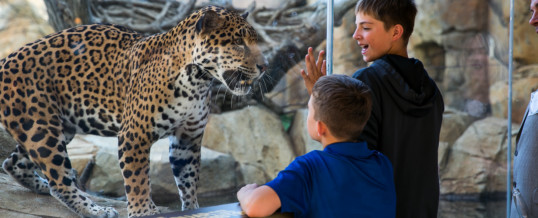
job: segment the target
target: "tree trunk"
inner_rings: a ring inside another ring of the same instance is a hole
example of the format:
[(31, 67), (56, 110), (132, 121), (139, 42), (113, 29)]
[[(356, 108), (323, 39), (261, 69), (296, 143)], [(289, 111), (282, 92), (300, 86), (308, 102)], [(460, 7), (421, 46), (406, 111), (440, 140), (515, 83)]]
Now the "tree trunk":
[(55, 31), (58, 31), (79, 25), (84, 24), (90, 24), (91, 18), (89, 11), (89, 0), (45, 0), (47, 11), (49, 18), (49, 23), (51, 24)]

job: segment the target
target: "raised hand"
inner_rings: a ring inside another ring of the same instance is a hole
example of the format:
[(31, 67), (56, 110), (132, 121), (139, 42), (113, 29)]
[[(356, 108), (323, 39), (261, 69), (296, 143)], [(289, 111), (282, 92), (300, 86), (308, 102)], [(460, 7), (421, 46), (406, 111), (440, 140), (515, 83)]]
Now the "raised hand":
[(314, 48), (310, 47), (308, 49), (308, 53), (305, 57), (306, 68), (306, 72), (304, 69), (301, 69), (301, 75), (303, 78), (305, 86), (306, 87), (309, 94), (311, 94), (313, 86), (318, 79), (323, 76), (326, 75), (326, 61), (324, 60), (325, 56), (325, 51), (321, 50), (319, 53), (318, 58), (316, 61), (313, 53), (313, 49)]

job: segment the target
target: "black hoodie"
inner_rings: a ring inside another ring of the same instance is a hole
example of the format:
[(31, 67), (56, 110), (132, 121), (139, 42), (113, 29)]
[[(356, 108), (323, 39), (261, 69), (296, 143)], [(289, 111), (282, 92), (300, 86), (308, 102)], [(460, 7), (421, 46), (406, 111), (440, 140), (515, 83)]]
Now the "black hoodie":
[(393, 165), (397, 200), (396, 217), (424, 218), (437, 217), (437, 212), (439, 199), (438, 152), (439, 137), (444, 107), (442, 96), (434, 81), (429, 77), (421, 62), (416, 59), (403, 57), (395, 55), (386, 55), (376, 60), (371, 66), (357, 71), (353, 76), (369, 85), (373, 93), (373, 103), (371, 115), (361, 135), (361, 140), (365, 140), (371, 149), (379, 150), (389, 158)]

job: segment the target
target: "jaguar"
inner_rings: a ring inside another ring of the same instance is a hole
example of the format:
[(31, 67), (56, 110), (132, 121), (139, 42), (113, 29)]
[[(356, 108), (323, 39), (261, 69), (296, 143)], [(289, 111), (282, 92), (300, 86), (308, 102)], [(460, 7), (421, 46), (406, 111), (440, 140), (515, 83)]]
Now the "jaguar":
[(118, 217), (118, 213), (114, 208), (98, 206), (77, 185), (77, 179), (66, 150), (66, 146), (76, 134), (89, 134), (117, 137), (119, 165), (123, 176), (129, 217), (158, 214), (159, 210), (150, 197), (149, 159), (150, 147), (158, 139), (170, 137), (169, 159), (182, 204), (182, 210), (198, 208), (197, 193), (197, 182), (199, 178), (201, 142), (209, 114), (210, 88), (214, 80), (220, 81), (234, 95), (247, 95), (256, 80), (260, 78), (266, 68), (266, 62), (258, 46), (256, 31), (246, 20), (248, 13), (242, 14), (216, 6), (207, 6), (193, 13), (165, 33), (146, 36), (121, 26), (110, 24), (81, 25), (51, 34), (26, 45), (0, 61), (0, 127), (7, 131), (17, 142), (16, 149), (2, 164), (3, 169), (16, 181), (23, 186), (38, 193), (51, 195), (77, 214), (83, 217)]

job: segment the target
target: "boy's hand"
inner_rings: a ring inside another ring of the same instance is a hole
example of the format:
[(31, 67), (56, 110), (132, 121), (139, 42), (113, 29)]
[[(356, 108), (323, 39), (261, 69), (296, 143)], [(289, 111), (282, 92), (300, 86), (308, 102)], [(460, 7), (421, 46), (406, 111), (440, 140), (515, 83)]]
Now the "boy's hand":
[(240, 203), (242, 210), (250, 217), (263, 217), (268, 216), (274, 213), (277, 209), (281, 207), (281, 203), (279, 198), (277, 194), (273, 189), (266, 185), (259, 186), (256, 184), (248, 184), (240, 189), (237, 194), (237, 197)]
[(237, 197), (240, 202), (247, 196), (255, 189), (259, 186), (255, 183), (251, 184), (246, 185), (240, 189), (237, 193)]
[(325, 51), (320, 51), (318, 57), (317, 62), (315, 59), (313, 53), (313, 49), (314, 48), (310, 47), (308, 49), (308, 53), (305, 57), (306, 71), (303, 69), (301, 69), (301, 75), (303, 78), (306, 87), (309, 94), (311, 94), (313, 85), (314, 85), (317, 80), (322, 76), (326, 75), (326, 62), (324, 59), (325, 55)]

